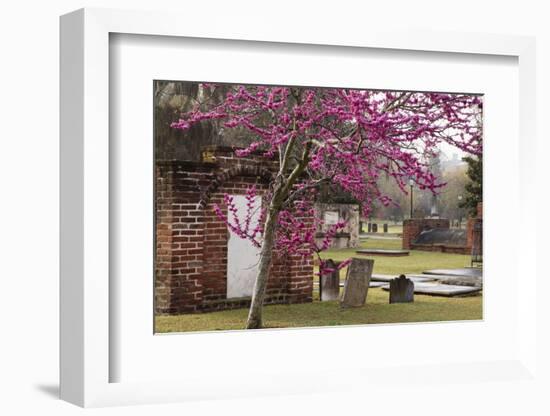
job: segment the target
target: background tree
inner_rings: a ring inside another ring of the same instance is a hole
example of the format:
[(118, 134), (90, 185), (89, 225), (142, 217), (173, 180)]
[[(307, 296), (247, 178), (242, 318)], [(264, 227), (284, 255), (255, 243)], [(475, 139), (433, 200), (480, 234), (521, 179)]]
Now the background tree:
[(481, 154), (477, 157), (471, 157), (469, 156), (462, 159), (468, 164), (467, 174), (469, 181), (465, 186), (466, 195), (459, 207), (467, 209), (469, 214), (474, 217), (477, 215), (477, 204), (482, 201), (482, 177), (483, 173), (482, 160)]
[(376, 203), (372, 213), (374, 217), (385, 220), (388, 219), (394, 222), (399, 222), (404, 220), (409, 215), (410, 205), (410, 198), (396, 185), (394, 180), (388, 175), (383, 175), (378, 182), (378, 187), (382, 194), (386, 195), (391, 199), (391, 203), (387, 207), (380, 203)]
[[(269, 159), (278, 158), (279, 167), (262, 205), (261, 221), (257, 224), (251, 224), (255, 189), (249, 189), (248, 212), (244, 221), (238, 219), (231, 197), (226, 195), (227, 215), (218, 207), (217, 211), (233, 232), (261, 247), (258, 274), (255, 281), (246, 328), (260, 328), (262, 324), (262, 307), (273, 253), (299, 254), (308, 257), (330, 247), (330, 237), (344, 225), (335, 223), (321, 244), (317, 244), (314, 237), (320, 218), (310, 224), (302, 219), (313, 215), (313, 203), (320, 187), (325, 184), (343, 190), (360, 202), (366, 217), (375, 200), (386, 206), (392, 203), (391, 198), (380, 191), (378, 181), (381, 175), (389, 175), (405, 194), (408, 179), (413, 177), (418, 188), (434, 192), (441, 186), (431, 172), (427, 162), (442, 141), (457, 146), (466, 152), (478, 155), (482, 152), (480, 126), (481, 98), (475, 95), (374, 91), (346, 89), (246, 86), (238, 85), (228, 89), (225, 85), (222, 103), (197, 99), (193, 110), (182, 114), (172, 127), (185, 130), (206, 120), (219, 120), (225, 129), (245, 129), (255, 137), (250, 145), (235, 152), (237, 156), (246, 157), (255, 151)], [(218, 86), (201, 83), (199, 97), (216, 95)], [(326, 265), (320, 260), (321, 273)]]
[(442, 180), (446, 185), (440, 191), (438, 198), (440, 209), (440, 213), (442, 217), (452, 219), (461, 219), (464, 215), (464, 208), (460, 206), (461, 203), (460, 196), (463, 202), (466, 192), (465, 187), (468, 181), (468, 178), (466, 174), (466, 165), (455, 167), (455, 168), (444, 170), (442, 174)]

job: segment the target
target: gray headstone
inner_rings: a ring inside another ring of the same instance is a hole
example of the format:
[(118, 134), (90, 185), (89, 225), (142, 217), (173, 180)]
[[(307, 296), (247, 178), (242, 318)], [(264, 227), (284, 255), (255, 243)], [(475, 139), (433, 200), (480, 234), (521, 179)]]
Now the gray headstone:
[(391, 280), (389, 285), (390, 290), (389, 303), (403, 303), (414, 302), (414, 283), (404, 275), (400, 275), (399, 277)]
[(367, 226), (368, 228), (367, 232), (370, 233), (372, 232), (372, 223), (369, 222)]
[(320, 276), (319, 284), (319, 288), (320, 300), (323, 301), (337, 300), (339, 296), (340, 278), (340, 271), (336, 267), (336, 263), (330, 258), (327, 262), (327, 267), (333, 270)]
[(340, 304), (341, 308), (356, 307), (364, 306), (367, 297), (370, 280), (372, 274), (374, 263), (374, 259), (363, 259), (353, 258), (348, 268), (347, 272)]
[(372, 226), (372, 231), (373, 233), (377, 233), (378, 231), (378, 225), (375, 223), (373, 223)]
[(389, 224), (385, 223), (383, 225), (383, 231), (384, 233), (388, 233), (388, 225)]

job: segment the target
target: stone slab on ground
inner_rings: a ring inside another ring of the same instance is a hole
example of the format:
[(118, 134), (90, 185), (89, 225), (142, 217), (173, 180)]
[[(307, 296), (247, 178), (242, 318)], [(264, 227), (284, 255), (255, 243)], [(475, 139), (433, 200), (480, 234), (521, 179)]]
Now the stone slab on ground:
[(425, 275), (411, 274), (406, 277), (413, 278), (419, 278), (428, 277), (435, 281), (438, 281), (439, 283), (452, 285), (465, 286), (482, 287), (483, 283), (482, 278), (467, 276), (461, 276), (439, 275)]
[(360, 234), (360, 239), (365, 240), (365, 239), (382, 240), (400, 240), (401, 238), (400, 234), (394, 234), (390, 233), (383, 235), (385, 234), (371, 234), (364, 233)]
[[(388, 282), (382, 281), (375, 281), (371, 280), (369, 283), (369, 288), (374, 288), (387, 286), (388, 284)], [(342, 280), (342, 282), (340, 282), (339, 287), (342, 288), (343, 288), (345, 284)], [(314, 287), (318, 287), (319, 286), (318, 282), (314, 282)]]
[[(375, 281), (371, 280), (369, 283), (369, 288), (383, 287), (388, 285), (388, 282), (382, 281)], [(339, 286), (342, 287), (344, 287), (345, 283), (343, 282), (341, 282)]]
[(371, 280), (369, 284), (369, 286), (370, 288), (383, 287), (388, 285), (388, 283), (384, 281), (373, 281)]
[[(457, 296), (472, 295), (477, 293), (482, 290), (480, 288), (465, 286), (450, 285), (435, 283), (415, 283), (414, 293), (419, 294), (450, 297)], [(389, 290), (389, 284), (388, 287), (381, 287), (385, 290)]]
[(478, 268), (472, 268), (468, 268), (446, 269), (435, 269), (424, 271), (423, 274), (430, 275), (460, 276), (475, 277), (482, 278), (482, 269)]
[(437, 280), (443, 284), (462, 286), (466, 286), (482, 288), (483, 282), (481, 278), (468, 276), (446, 276)]
[[(405, 276), (409, 278), (414, 282), (431, 282), (435, 280), (437, 280), (431, 276), (415, 275), (410, 274), (412, 275), (405, 274)], [(380, 274), (373, 274), (371, 278), (371, 281), (389, 282), (389, 281), (398, 277), (398, 276), (394, 275)]]
[(361, 249), (356, 251), (357, 254), (368, 255), (373, 255), (390, 256), (395, 257), (406, 256), (410, 255), (408, 250), (398, 250), (376, 249)]

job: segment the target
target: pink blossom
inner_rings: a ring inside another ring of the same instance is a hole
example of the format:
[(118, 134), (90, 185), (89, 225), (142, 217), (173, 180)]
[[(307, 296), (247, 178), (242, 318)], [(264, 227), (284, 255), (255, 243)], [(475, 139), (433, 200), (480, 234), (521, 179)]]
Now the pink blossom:
[[(226, 128), (237, 128), (247, 132), (252, 141), (246, 148), (236, 150), (236, 155), (243, 158), (255, 153), (271, 158), (284, 152), (289, 143), (296, 142), (299, 149), (310, 148), (305, 173), (287, 196), (277, 219), (275, 250), (282, 254), (311, 256), (329, 248), (333, 237), (346, 226), (342, 222), (325, 228), (325, 235), (319, 240), (315, 235), (324, 224), (312, 214), (320, 183), (345, 191), (362, 205), (364, 216), (368, 214), (375, 200), (386, 206), (396, 203), (388, 196), (383, 194), (378, 187), (378, 181), (382, 174), (392, 178), (403, 193), (407, 192), (409, 177), (422, 189), (428, 189), (435, 193), (444, 185), (430, 172), (428, 160), (441, 143), (447, 143), (471, 154), (482, 155), (482, 98), (477, 95), (320, 88), (299, 88), (237, 85), (225, 92), (221, 102), (210, 104), (181, 115), (171, 126), (183, 130), (203, 121), (220, 120)], [(256, 187), (246, 191), (247, 200), (244, 220), (239, 220), (234, 203), (228, 195), (224, 199), (224, 206), (215, 206), (216, 213), (237, 236), (251, 240), (257, 246), (261, 245), (266, 206), (255, 206)], [(253, 224), (253, 211), (260, 209), (260, 220)], [(202, 85), (213, 94), (217, 85)], [(270, 201), (271, 193), (263, 194), (265, 205)]]

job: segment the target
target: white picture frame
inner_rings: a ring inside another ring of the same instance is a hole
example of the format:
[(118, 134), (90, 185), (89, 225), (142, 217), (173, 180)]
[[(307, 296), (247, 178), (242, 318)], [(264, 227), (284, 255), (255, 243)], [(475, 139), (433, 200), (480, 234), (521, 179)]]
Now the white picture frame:
[[(196, 377), (177, 381), (111, 382), (110, 365), (119, 358), (110, 347), (110, 312), (111, 304), (109, 236), (110, 218), (109, 193), (111, 161), (109, 155), (109, 35), (117, 33), (153, 36), (217, 39), (257, 42), (277, 42), (283, 44), (328, 45), (335, 47), (374, 48), (389, 50), (429, 51), (443, 54), (500, 55), (518, 58), (519, 71), (519, 135), (521, 139), (518, 160), (520, 166), (519, 189), (513, 190), (518, 199), (519, 224), (524, 230), (521, 239), (536, 241), (535, 220), (529, 207), (534, 203), (534, 186), (536, 146), (535, 67), (535, 40), (529, 37), (464, 33), (439, 33), (405, 30), (388, 26), (386, 31), (350, 27), (332, 34), (312, 25), (311, 30), (289, 26), (283, 31), (268, 22), (242, 35), (234, 32), (230, 23), (204, 27), (198, 20), (188, 19), (173, 13), (127, 11), (100, 9), (82, 9), (61, 17), (61, 293), (60, 318), (61, 398), (83, 407), (182, 401), (220, 397), (250, 397), (256, 395), (291, 394), (359, 389), (376, 381), (386, 383), (401, 376), (403, 384), (414, 385), (416, 376), (426, 383), (446, 383), (440, 374), (446, 372), (456, 379), (475, 385), (487, 380), (502, 380), (523, 388), (527, 381), (532, 392), (541, 385), (542, 375), (537, 370), (537, 310), (536, 289), (540, 273), (537, 269), (535, 251), (518, 241), (517, 259), (523, 266), (525, 288), (517, 291), (518, 344), (508, 359), (463, 363), (448, 361), (436, 365), (420, 363), (414, 368), (369, 368), (367, 377), (359, 369), (344, 368), (331, 374), (337, 382), (329, 385), (316, 381), (315, 373), (289, 377), (284, 374), (268, 374), (268, 380), (263, 381), (240, 379), (231, 385), (224, 385), (205, 378)], [(407, 378), (404, 372), (415, 376)]]

